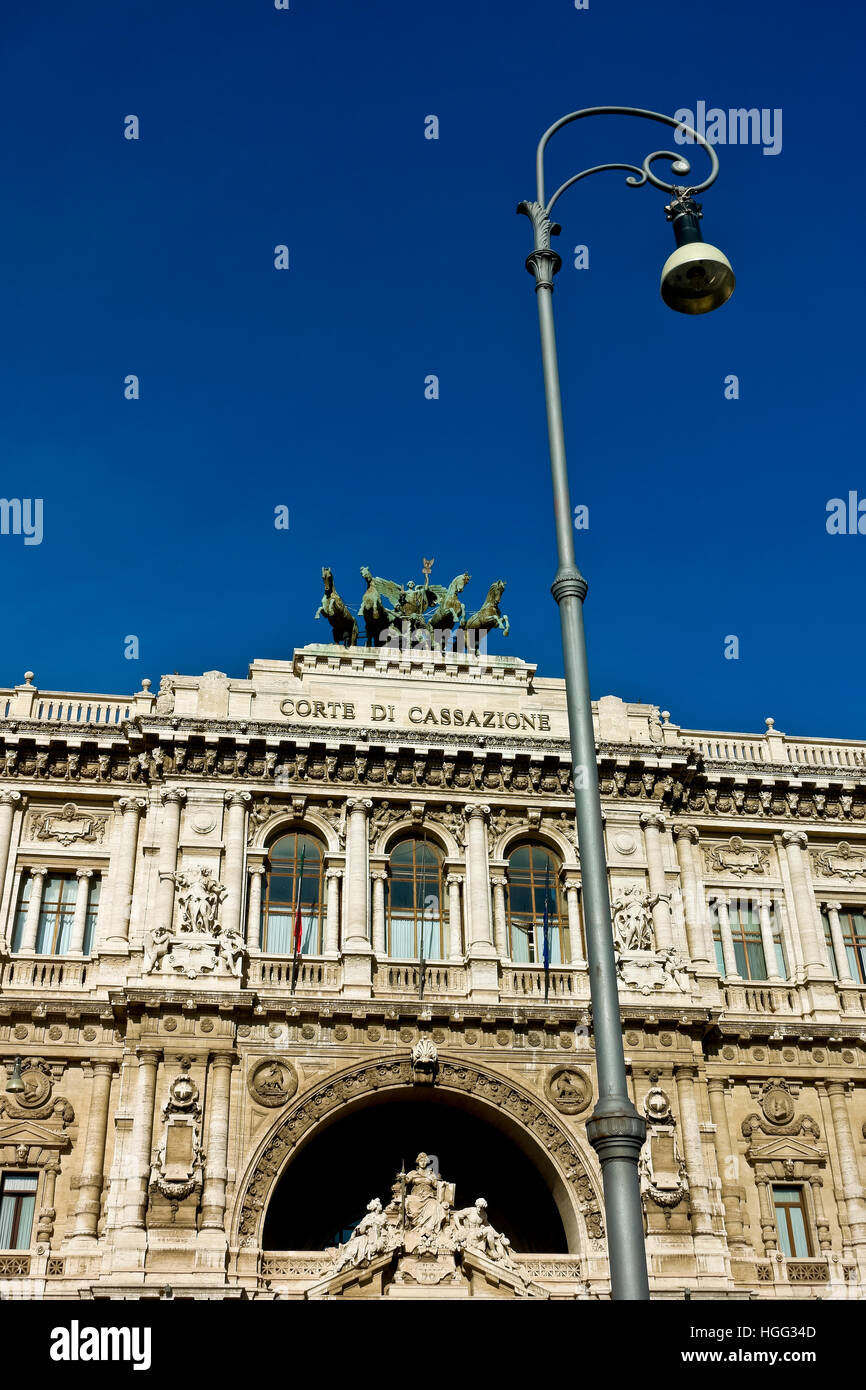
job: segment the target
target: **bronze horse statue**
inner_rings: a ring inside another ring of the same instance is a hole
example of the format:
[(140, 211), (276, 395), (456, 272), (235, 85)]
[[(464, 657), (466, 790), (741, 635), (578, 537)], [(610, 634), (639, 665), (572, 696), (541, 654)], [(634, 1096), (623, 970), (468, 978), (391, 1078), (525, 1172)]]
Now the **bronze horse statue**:
[(320, 605), (314, 616), (316, 620), (323, 615), (328, 619), (332, 629), (334, 643), (350, 647), (357, 645), (358, 635), (358, 624), (350, 610), (335, 589), (332, 571), (327, 567), (322, 567), (322, 575), (325, 591)]
[(383, 631), (390, 626), (393, 610), (386, 608), (379, 584), (386, 582), (375, 579), (368, 567), (364, 566), (359, 570), (367, 586), (359, 610), (359, 617), (364, 619), (367, 647), (378, 645)]
[(447, 589), (437, 585), (430, 585), (430, 591), (437, 597), (438, 603), (429, 625), (434, 631), (443, 630), (450, 630), (461, 625), (466, 616), (466, 608), (459, 596), (472, 576), (465, 572), (455, 577)]
[(497, 580), (491, 585), (482, 607), (476, 612), (461, 621), (460, 627), (469, 632), (489, 631), (496, 627), (501, 628), (505, 636), (509, 634), (510, 626), (508, 616), (500, 613), (499, 606), (506, 584), (504, 580)]

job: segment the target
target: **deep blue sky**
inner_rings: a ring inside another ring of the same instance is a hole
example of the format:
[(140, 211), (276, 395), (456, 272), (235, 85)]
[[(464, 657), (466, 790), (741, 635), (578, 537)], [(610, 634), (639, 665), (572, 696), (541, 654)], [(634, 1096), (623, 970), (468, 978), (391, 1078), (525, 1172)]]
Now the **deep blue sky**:
[[(548, 586), (556, 569), (534, 291), (523, 265), (532, 231), (514, 205), (534, 195), (534, 145), (556, 117), (586, 104), (783, 109), (783, 152), (720, 145), (721, 177), (704, 198), (704, 235), (728, 252), (739, 278), (732, 302), (705, 318), (673, 314), (660, 303), (657, 275), (673, 243), (658, 190), (626, 188), (623, 174), (602, 174), (579, 185), (559, 203), (564, 263), (555, 295), (573, 499), (590, 507), (590, 531), (577, 534), (579, 562), (590, 582), (587, 615), (593, 693), (657, 702), (686, 726), (760, 731), (768, 713), (787, 732), (864, 737), (863, 536), (828, 536), (826, 501), (866, 487), (859, 419), (863, 406), (862, 12), (856, 8), (745, 0), (684, 8), (680, 0), (595, 0), (582, 12), (570, 0), (294, 1), (285, 13), (266, 0), (74, 5), (9, 3), (0, 84), (2, 119), (2, 497), (44, 498), (43, 544), (0, 535), (3, 685), (34, 669), (40, 687), (124, 694), (167, 671), (243, 673), (251, 657), (281, 657), (328, 632), (313, 619), (326, 563), (349, 602), (360, 601), (359, 565), (404, 582), (432, 555), (440, 583), (469, 568), (479, 603), (493, 578), (504, 577), (512, 637), (490, 643), (561, 674), (558, 616)], [(556, 137), (549, 161), (549, 188), (590, 163), (640, 160), (670, 140), (661, 125), (609, 118), (580, 123)], [(590, 270), (574, 270), (569, 249), (589, 245)], [(126, 374), (140, 375), (141, 400), (123, 400)], [(273, 269), (276, 244), (289, 244), (291, 270)], [(123, 139), (123, 118), (140, 117), (140, 141)], [(725, 374), (739, 375), (740, 400), (724, 400)], [(426, 374), (440, 376), (440, 400), (424, 400)], [(276, 505), (290, 507), (290, 531), (273, 529)], [(123, 659), (126, 635), (140, 637), (140, 660)], [(440, 140), (424, 140), (426, 115), (440, 117)], [(740, 660), (724, 659), (726, 635), (740, 637)]]

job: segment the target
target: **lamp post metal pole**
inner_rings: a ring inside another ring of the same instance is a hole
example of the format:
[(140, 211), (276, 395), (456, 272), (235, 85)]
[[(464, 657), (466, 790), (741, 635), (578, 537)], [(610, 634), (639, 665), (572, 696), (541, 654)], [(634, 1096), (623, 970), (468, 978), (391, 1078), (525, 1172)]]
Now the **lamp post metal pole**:
[[(560, 613), (569, 727), (598, 1079), (598, 1100), (586, 1132), (601, 1162), (613, 1299), (646, 1301), (649, 1297), (637, 1163), (647, 1129), (628, 1095), (623, 1049), (586, 647), (582, 605), (588, 587), (575, 561), (552, 303), (552, 282), (544, 277), (536, 284), (554, 497), (559, 567), (552, 588)], [(549, 256), (539, 255), (550, 265)]]
[[(672, 192), (674, 187), (658, 179), (649, 166), (659, 158), (670, 159), (674, 173), (689, 173), (689, 164), (681, 154), (661, 150), (648, 155), (641, 167), (625, 164), (596, 166), (568, 179), (546, 204), (544, 194), (543, 157), (548, 139), (562, 126), (583, 117), (598, 114), (642, 115), (688, 131), (672, 117), (632, 108), (587, 108), (562, 118), (542, 136), (537, 156), (538, 200), (517, 207), (534, 222), (535, 248), (525, 263), (534, 275), (539, 322), (559, 567), (551, 589), (560, 611), (564, 668), (597, 1066), (598, 1100), (585, 1130), (602, 1168), (612, 1298), (616, 1300), (649, 1300), (649, 1295), (638, 1163), (647, 1128), (628, 1095), (617, 982), (583, 614), (587, 583), (576, 565), (552, 302), (554, 274), (561, 268), (561, 257), (550, 247), (550, 236), (561, 229), (550, 221), (550, 212), (559, 195), (578, 180), (603, 169), (631, 169), (630, 186), (648, 183)], [(714, 180), (718, 166), (715, 153), (697, 133), (689, 131), (710, 154), (713, 170), (701, 190)]]

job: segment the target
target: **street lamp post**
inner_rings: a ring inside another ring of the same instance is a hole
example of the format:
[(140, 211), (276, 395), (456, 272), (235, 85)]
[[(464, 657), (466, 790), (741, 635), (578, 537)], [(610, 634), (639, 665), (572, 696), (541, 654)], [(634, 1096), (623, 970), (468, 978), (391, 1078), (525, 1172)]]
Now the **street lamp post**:
[[(628, 170), (628, 186), (652, 185), (675, 196), (665, 213), (673, 224), (677, 247), (663, 269), (661, 292), (666, 304), (685, 313), (703, 313), (725, 302), (734, 289), (733, 271), (720, 251), (702, 241), (699, 225), (701, 211), (693, 196), (711, 185), (719, 170), (714, 150), (699, 133), (664, 114), (628, 107), (592, 107), (565, 115), (542, 135), (536, 154), (537, 196), (534, 202), (521, 202), (517, 209), (532, 220), (536, 243), (525, 264), (534, 277), (539, 319), (559, 567), (551, 589), (560, 611), (565, 677), (598, 1078), (598, 1101), (585, 1129), (602, 1168), (612, 1296), (616, 1300), (647, 1300), (649, 1295), (637, 1159), (647, 1130), (627, 1091), (583, 616), (587, 583), (576, 564), (552, 304), (553, 280), (562, 260), (550, 244), (550, 237), (561, 230), (549, 215), (561, 194), (579, 180), (603, 170)], [(710, 155), (711, 173), (702, 184), (687, 188), (662, 182), (650, 167), (659, 159), (670, 160), (673, 174), (689, 174), (689, 161), (673, 151), (653, 151), (639, 166), (617, 163), (594, 166), (571, 177), (545, 202), (544, 153), (550, 138), (565, 125), (590, 115), (639, 115), (685, 131)]]

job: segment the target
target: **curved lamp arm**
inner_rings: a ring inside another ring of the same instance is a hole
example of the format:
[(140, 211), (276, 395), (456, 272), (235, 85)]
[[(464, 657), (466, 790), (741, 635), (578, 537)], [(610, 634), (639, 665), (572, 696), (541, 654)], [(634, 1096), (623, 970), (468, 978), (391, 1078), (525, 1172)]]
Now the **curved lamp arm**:
[(681, 177), (691, 172), (690, 162), (681, 154), (666, 150), (654, 150), (646, 156), (640, 166), (626, 163), (607, 163), (586, 169), (570, 177), (554, 193), (545, 203), (544, 156), (551, 137), (564, 126), (585, 117), (599, 115), (627, 115), (650, 119), (685, 132), (706, 151), (711, 163), (710, 175), (701, 183), (691, 186), (688, 191), (692, 195), (702, 192), (712, 185), (719, 173), (719, 162), (714, 149), (700, 133), (673, 117), (646, 109), (618, 106), (600, 106), (578, 110), (559, 119), (540, 138), (536, 156), (537, 198), (535, 202), (523, 201), (518, 206), (517, 211), (528, 216), (535, 228), (537, 250), (550, 249), (550, 235), (560, 233), (559, 224), (550, 222), (550, 213), (561, 195), (575, 183), (593, 174), (606, 171), (623, 170), (629, 174), (625, 181), (629, 187), (639, 187), (649, 183), (660, 190), (676, 195), (683, 191), (682, 187), (662, 180), (654, 172), (651, 166), (659, 160), (671, 160), (671, 173)]
[(627, 115), (650, 119), (684, 131), (706, 150), (711, 162), (710, 176), (701, 184), (692, 186), (693, 193), (704, 192), (715, 180), (719, 170), (719, 162), (713, 148), (702, 135), (684, 123), (668, 115), (640, 108), (616, 106), (602, 106), (582, 109), (560, 118), (541, 137), (536, 154), (537, 200), (548, 214), (562, 193), (574, 183), (590, 174), (606, 170), (626, 169), (634, 176), (626, 179), (628, 186), (638, 187), (648, 182), (663, 191), (671, 193), (676, 192), (676, 186), (660, 179), (652, 172), (651, 165), (659, 159), (672, 160), (672, 172), (680, 176), (691, 172), (690, 162), (681, 154), (663, 150), (653, 151), (645, 157), (641, 166), (618, 163), (600, 165), (583, 171), (566, 181), (553, 195), (545, 207), (544, 182), (544, 156), (547, 145), (554, 134), (564, 126), (585, 117), (597, 115)]

